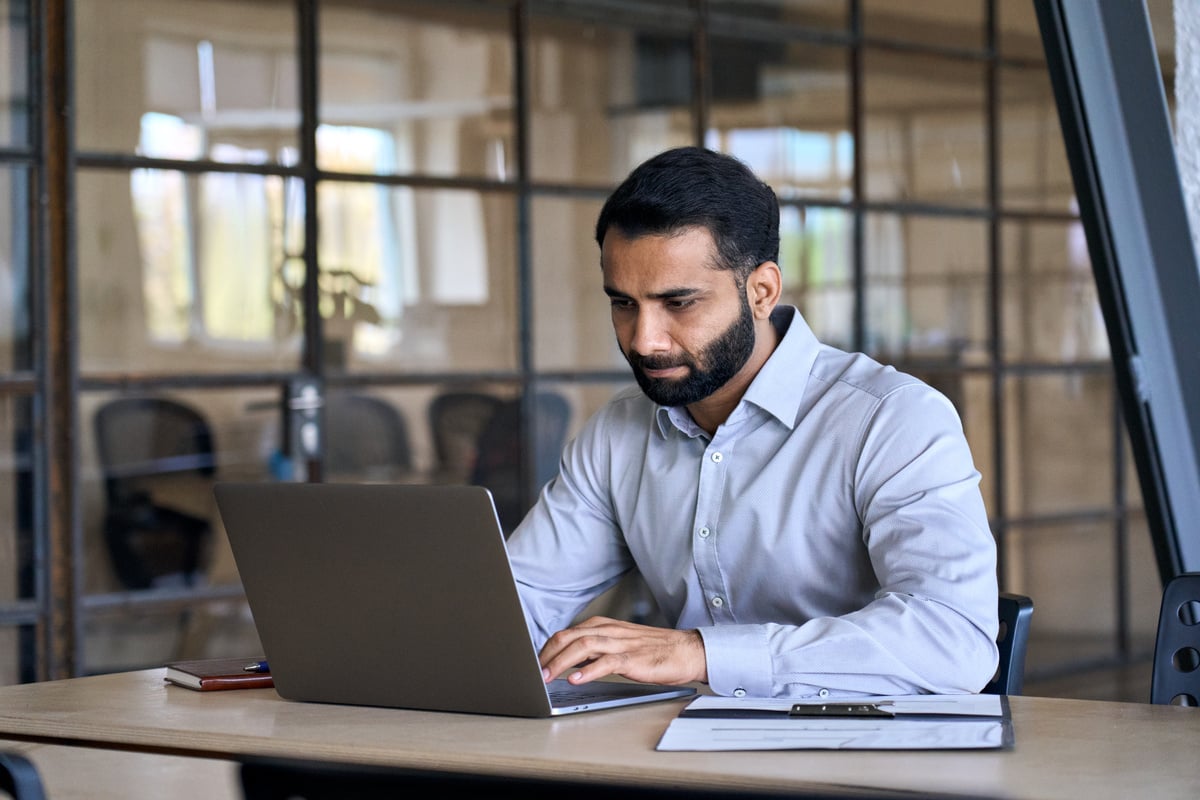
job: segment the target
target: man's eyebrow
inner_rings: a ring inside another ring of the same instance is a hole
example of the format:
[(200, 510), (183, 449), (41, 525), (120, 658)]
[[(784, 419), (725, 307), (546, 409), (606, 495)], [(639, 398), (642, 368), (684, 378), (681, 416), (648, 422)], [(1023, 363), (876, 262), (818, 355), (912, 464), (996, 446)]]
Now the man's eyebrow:
[[(648, 295), (648, 299), (659, 300), (667, 300), (685, 298), (694, 296), (703, 292), (699, 288), (679, 287), (666, 289)], [(630, 295), (619, 291), (612, 287), (605, 285), (604, 291), (607, 295), (613, 298), (628, 299), (632, 299)]]

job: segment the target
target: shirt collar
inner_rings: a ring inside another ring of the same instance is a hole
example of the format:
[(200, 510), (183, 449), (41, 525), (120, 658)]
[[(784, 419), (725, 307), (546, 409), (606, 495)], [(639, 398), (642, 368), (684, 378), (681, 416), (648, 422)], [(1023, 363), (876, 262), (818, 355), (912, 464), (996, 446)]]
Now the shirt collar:
[(817, 358), (821, 345), (795, 306), (778, 306), (772, 313), (771, 321), (781, 336), (779, 344), (755, 377), (741, 400), (760, 407), (790, 428), (794, 427), (803, 397), (803, 390)]
[[(772, 313), (771, 322), (780, 336), (779, 344), (755, 377), (731, 417), (739, 414), (743, 403), (752, 403), (778, 419), (789, 428), (794, 428), (803, 394), (803, 388), (816, 360), (821, 345), (795, 306), (778, 306)], [(694, 421), (684, 407), (657, 406), (655, 415), (660, 434), (665, 438), (672, 426), (691, 438), (705, 433)], [(795, 386), (798, 375), (803, 379), (799, 389)]]

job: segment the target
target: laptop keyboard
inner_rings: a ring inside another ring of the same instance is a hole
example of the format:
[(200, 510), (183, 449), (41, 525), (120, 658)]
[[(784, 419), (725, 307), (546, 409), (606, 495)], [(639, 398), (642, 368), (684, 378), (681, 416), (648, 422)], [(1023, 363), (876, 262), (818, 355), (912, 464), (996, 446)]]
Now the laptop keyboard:
[(621, 697), (639, 694), (639, 688), (635, 685), (615, 684), (611, 683), (587, 684), (580, 686), (575, 686), (564, 681), (552, 681), (547, 687), (550, 700), (553, 706), (571, 706), (610, 700)]

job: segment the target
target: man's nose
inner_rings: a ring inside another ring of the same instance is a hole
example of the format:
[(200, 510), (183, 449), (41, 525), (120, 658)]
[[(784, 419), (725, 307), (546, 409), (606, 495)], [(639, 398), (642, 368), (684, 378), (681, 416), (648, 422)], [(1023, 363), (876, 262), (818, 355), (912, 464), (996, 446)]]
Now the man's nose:
[(670, 338), (667, 332), (666, 320), (662, 319), (662, 314), (652, 309), (640, 308), (633, 326), (633, 337), (630, 344), (633, 351), (642, 355), (649, 355), (654, 353), (668, 351), (670, 347)]

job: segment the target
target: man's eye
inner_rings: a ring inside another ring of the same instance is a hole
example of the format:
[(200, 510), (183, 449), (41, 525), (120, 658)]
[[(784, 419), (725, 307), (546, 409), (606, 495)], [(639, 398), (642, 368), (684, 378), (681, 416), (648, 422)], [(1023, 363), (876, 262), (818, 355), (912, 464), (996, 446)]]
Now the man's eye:
[(632, 301), (620, 298), (610, 298), (610, 304), (613, 309), (627, 309), (632, 307)]
[(696, 303), (696, 299), (682, 299), (680, 300), (675, 300), (667, 301), (666, 306), (672, 310), (684, 310), (691, 307)]

